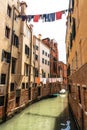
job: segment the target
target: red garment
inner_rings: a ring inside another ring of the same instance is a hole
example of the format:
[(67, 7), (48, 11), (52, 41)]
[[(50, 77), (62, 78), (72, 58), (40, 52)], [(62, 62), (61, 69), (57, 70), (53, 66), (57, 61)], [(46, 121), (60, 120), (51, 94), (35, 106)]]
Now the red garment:
[(63, 18), (62, 17), (62, 12), (56, 12), (56, 20)]
[(38, 21), (40, 17), (40, 15), (35, 15), (33, 20), (34, 22), (38, 22)]

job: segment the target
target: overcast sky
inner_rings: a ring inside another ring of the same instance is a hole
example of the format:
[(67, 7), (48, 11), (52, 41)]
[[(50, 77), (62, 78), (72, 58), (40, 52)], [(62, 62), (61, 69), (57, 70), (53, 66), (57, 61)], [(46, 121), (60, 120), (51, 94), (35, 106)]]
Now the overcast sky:
[[(65, 43), (66, 27), (66, 21), (67, 13), (62, 15), (62, 19), (58, 20), (56, 20), (53, 22), (41, 22), (43, 21), (35, 22), (29, 22), (32, 23), (34, 25), (33, 30), (34, 35), (38, 36), (38, 34), (41, 34), (42, 36), (42, 38), (50, 37), (48, 38), (53, 39), (55, 39), (56, 40), (58, 44), (59, 54), (59, 60), (64, 62), (65, 64), (66, 62), (66, 53), (65, 49), (66, 51)], [(52, 13), (68, 9), (68, 6), (69, 0), (24, 0), (27, 4), (28, 5), (27, 10), (26, 9), (28, 15), (32, 15), (43, 14)]]

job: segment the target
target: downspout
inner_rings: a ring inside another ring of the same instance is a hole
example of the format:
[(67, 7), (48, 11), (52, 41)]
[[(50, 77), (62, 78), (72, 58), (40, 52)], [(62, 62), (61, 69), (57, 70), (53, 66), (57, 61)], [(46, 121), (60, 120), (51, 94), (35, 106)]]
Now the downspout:
[[(30, 62), (29, 75), (29, 85), (30, 87), (31, 77), (31, 73), (32, 61), (32, 27), (30, 27), (31, 34), (31, 38), (29, 39), (31, 39), (30, 44)], [(32, 25), (31, 24), (31, 26), (32, 26)]]
[(34, 45), (34, 85), (35, 83), (35, 72), (36, 66), (35, 65), (36, 59), (35, 61), (36, 49), (36, 37), (35, 40), (32, 41), (35, 42)]
[(39, 50), (38, 63), (39, 76), (40, 79), (40, 37), (38, 40)]

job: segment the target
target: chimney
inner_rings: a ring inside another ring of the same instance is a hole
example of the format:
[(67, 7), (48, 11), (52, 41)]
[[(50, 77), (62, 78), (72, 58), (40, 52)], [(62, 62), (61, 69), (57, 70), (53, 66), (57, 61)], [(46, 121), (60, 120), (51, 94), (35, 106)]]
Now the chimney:
[(22, 1), (20, 4), (21, 8), (21, 14), (24, 15), (26, 14), (26, 10), (27, 6), (26, 2)]

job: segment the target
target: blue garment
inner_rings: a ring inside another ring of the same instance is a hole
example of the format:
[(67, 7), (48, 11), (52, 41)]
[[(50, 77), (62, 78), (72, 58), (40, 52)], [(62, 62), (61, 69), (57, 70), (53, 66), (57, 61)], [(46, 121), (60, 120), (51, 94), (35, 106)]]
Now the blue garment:
[(53, 13), (49, 14), (50, 23), (52, 21), (55, 21), (55, 13)]
[(45, 14), (44, 13), (43, 18), (45, 18), (45, 22), (50, 22), (49, 14)]

